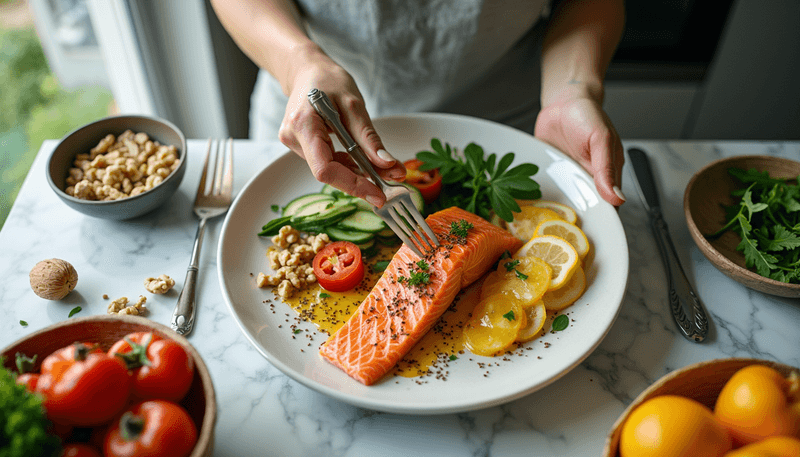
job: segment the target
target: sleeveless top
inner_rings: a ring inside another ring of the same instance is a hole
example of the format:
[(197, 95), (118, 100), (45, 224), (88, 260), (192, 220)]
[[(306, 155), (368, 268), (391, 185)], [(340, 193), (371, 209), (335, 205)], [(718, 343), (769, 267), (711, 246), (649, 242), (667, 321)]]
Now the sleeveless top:
[[(443, 112), (463, 114), (501, 122), (532, 133), (540, 101), (540, 47), (544, 29), (544, 17), (550, 0), (297, 0), (309, 37), (354, 78), (372, 118), (388, 115), (415, 112)], [(250, 135), (251, 139), (275, 139), (288, 101), (276, 80), (266, 71), (260, 70), (251, 100)]]

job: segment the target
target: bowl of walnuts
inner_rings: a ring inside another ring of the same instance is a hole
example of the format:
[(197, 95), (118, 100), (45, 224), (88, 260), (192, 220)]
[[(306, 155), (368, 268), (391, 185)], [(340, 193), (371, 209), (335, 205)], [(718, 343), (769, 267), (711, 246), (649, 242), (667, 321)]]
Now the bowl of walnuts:
[(186, 170), (186, 140), (184, 134), (173, 124), (163, 119), (139, 115), (123, 115), (104, 118), (81, 127), (67, 134), (59, 143), (51, 155), (46, 170), (48, 183), (58, 197), (70, 207), (89, 216), (114, 220), (126, 220), (146, 214), (166, 202), (178, 189)]

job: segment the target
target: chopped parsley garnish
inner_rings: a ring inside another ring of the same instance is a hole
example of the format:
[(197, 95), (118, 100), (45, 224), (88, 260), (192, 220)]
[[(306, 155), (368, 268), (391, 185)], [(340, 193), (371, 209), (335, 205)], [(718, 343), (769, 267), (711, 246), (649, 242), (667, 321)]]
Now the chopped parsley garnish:
[(278, 213), (281, 212), (281, 209), (279, 205), (275, 204), (271, 205), (271, 211)]
[(302, 329), (294, 329), (293, 332), (294, 334), (298, 334), (298, 333), (302, 332)]
[(463, 241), (467, 236), (468, 230), (473, 228), (474, 226), (473, 224), (463, 219), (457, 221), (451, 222), (450, 234)]
[(329, 298), (332, 296), (326, 293), (322, 292), (320, 293), (319, 294), (319, 298)]
[(516, 276), (523, 281), (528, 279), (528, 275), (525, 274), (515, 269)]
[(513, 310), (510, 310), (510, 311), (504, 314), (503, 317), (509, 321), (513, 321), (517, 319), (516, 318)]
[(416, 262), (416, 264), (420, 269), (424, 271), (428, 271), (429, 269), (429, 264), (423, 259)]
[(428, 284), (430, 280), (430, 273), (414, 271), (410, 271), (409, 274), (410, 275), (407, 279), (405, 276), (401, 276), (398, 278), (398, 282), (405, 283), (409, 286), (415, 286), (419, 285)]
[(504, 262), (504, 266), (508, 272), (514, 270), (516, 266), (520, 263), (520, 260), (515, 260), (509, 261), (505, 263)]
[(458, 357), (456, 355), (452, 354), (449, 356), (449, 360), (452, 361), (454, 361), (458, 359)]
[(80, 312), (83, 309), (79, 306), (76, 306), (70, 311), (68, 317), (71, 317)]
[(19, 321), (19, 322), (21, 326), (26, 327), (28, 326), (28, 323), (26, 321), (22, 320)]
[(390, 262), (391, 261), (378, 261), (372, 266), (372, 270), (375, 272), (383, 272), (388, 266)]
[(552, 331), (560, 331), (564, 330), (568, 327), (569, 323), (569, 318), (565, 315), (559, 315), (553, 320), (552, 327)]

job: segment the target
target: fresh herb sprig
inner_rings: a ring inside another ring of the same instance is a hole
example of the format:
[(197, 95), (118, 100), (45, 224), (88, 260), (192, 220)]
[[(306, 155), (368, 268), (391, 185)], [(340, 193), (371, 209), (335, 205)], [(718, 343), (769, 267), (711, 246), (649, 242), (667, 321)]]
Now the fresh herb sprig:
[(716, 233), (706, 236), (711, 239), (716, 238), (731, 229), (742, 238), (736, 249), (744, 254), (746, 267), (754, 269), (759, 275), (786, 283), (800, 283), (800, 176), (793, 180), (772, 179), (767, 172), (759, 172), (755, 169), (745, 170), (731, 167), (727, 172), (749, 187), (735, 191), (731, 195), (741, 199), (737, 204), (727, 207), (728, 222)]
[(538, 173), (538, 166), (526, 162), (509, 169), (516, 155), (510, 152), (499, 158), (494, 152), (486, 157), (482, 147), (474, 143), (467, 144), (461, 155), (447, 143), (443, 144), (435, 137), (431, 142), (432, 151), (421, 151), (415, 156), (424, 163), (419, 169), (424, 172), (438, 167), (443, 185), (442, 193), (432, 206), (436, 209), (456, 206), (490, 220), (492, 211), (501, 218), (509, 222), (513, 220), (513, 213), (521, 210), (515, 199), (536, 199), (541, 197), (540, 185), (530, 177)]

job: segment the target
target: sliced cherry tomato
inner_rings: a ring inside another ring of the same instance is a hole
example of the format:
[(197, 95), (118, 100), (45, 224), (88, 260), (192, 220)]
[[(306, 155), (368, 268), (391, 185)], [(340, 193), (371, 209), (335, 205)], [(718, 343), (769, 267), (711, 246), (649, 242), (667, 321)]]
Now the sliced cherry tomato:
[(345, 241), (337, 241), (327, 245), (317, 253), (313, 261), (313, 269), (318, 282), (327, 291), (340, 292), (352, 289), (360, 283), (364, 276), (365, 271), (360, 249), (355, 244)]
[(442, 189), (442, 179), (438, 169), (434, 169), (426, 171), (420, 171), (419, 168), (425, 163), (417, 159), (412, 159), (405, 162), (406, 172), (405, 182), (409, 183), (419, 190), (426, 204), (431, 203), (438, 197)]
[(167, 457), (185, 457), (191, 453), (197, 441), (197, 428), (190, 416), (182, 407), (175, 403), (162, 400), (151, 400), (136, 404), (124, 412), (119, 419), (113, 422), (105, 438), (104, 447), (104, 456), (109, 457)]
[(177, 402), (183, 399), (191, 387), (194, 375), (194, 361), (181, 344), (174, 340), (163, 338), (151, 332), (138, 332), (129, 334), (114, 344), (108, 352), (109, 356), (119, 356), (125, 362), (133, 377), (132, 395), (140, 399), (162, 399)]
[(79, 426), (92, 426), (102, 424), (117, 415), (127, 404), (131, 389), (131, 380), (125, 365), (120, 358), (109, 356), (95, 345), (88, 343), (76, 343), (59, 350), (44, 359), (36, 389), (44, 398), (43, 405), (47, 412), (48, 418), (55, 422)]
[(90, 445), (82, 443), (70, 443), (63, 446), (61, 457), (102, 457), (100, 452)]

